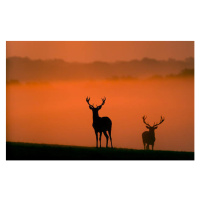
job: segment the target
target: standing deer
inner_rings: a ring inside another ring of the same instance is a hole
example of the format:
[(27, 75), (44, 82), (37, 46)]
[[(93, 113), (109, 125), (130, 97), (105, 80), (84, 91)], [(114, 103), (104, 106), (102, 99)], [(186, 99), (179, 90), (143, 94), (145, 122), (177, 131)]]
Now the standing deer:
[[(160, 122), (157, 124), (153, 123), (155, 124), (152, 126), (151, 126), (145, 121), (147, 117), (143, 116), (143, 122), (147, 125), (146, 128), (150, 130), (148, 131), (143, 132), (142, 137), (144, 146), (144, 150), (147, 149), (149, 149), (149, 145), (152, 145), (152, 150), (153, 150), (155, 139), (155, 134), (154, 130), (158, 128), (158, 124), (159, 126), (165, 119), (161, 116)], [(145, 147), (146, 145), (146, 149)]]
[[(94, 129), (96, 137), (96, 146), (98, 149), (98, 131), (100, 134), (99, 138), (100, 144), (100, 149), (101, 147), (101, 140), (102, 132), (103, 132), (106, 138), (106, 147), (108, 147), (108, 138), (110, 137), (111, 147), (113, 147), (112, 144), (111, 132), (112, 122), (109, 117), (99, 117), (98, 111), (99, 111), (104, 104), (106, 100), (106, 98), (102, 99), (102, 104), (96, 107), (96, 108), (88, 102), (91, 100), (87, 96), (86, 101), (88, 104), (90, 109), (92, 110), (93, 114), (93, 123), (92, 125)], [(108, 136), (106, 132), (107, 130), (109, 134), (109, 137)]]

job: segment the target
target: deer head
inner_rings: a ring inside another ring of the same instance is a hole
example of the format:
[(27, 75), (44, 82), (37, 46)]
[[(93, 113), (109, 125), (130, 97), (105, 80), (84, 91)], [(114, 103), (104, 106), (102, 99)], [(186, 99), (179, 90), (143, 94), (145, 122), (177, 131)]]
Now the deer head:
[(143, 122), (147, 125), (146, 128), (150, 130), (148, 131), (154, 133), (154, 130), (158, 128), (158, 124), (159, 126), (162, 122), (163, 124), (163, 121), (166, 119), (161, 116), (160, 122), (156, 124), (155, 123), (155, 121), (153, 126), (151, 126), (145, 121), (147, 117), (145, 116), (143, 116)]
[(88, 104), (90, 109), (94, 111), (96, 111), (100, 110), (103, 105), (105, 104), (106, 98), (104, 98), (106, 97), (102, 98), (102, 104), (98, 106), (94, 107), (94, 103), (92, 106), (89, 102), (90, 100), (91, 99), (87, 97), (86, 100), (86, 101)]

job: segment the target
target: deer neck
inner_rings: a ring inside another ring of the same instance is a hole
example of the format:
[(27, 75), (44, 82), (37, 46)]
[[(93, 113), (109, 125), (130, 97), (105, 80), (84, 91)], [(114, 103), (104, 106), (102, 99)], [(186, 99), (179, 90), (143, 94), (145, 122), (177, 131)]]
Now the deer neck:
[(150, 131), (151, 137), (155, 138), (155, 132), (154, 131)]
[(97, 121), (100, 117), (99, 116), (98, 112), (93, 112), (93, 122)]

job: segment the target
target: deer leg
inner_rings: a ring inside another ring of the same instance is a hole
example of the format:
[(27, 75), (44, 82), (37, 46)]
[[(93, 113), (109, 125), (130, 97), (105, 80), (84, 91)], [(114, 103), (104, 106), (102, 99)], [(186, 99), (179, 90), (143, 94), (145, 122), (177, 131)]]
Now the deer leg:
[(96, 136), (96, 148), (98, 148), (98, 132), (95, 132)]
[(149, 150), (149, 144), (147, 144), (147, 150)]
[(99, 136), (100, 145), (100, 149), (101, 147), (101, 140), (102, 132), (100, 132), (100, 138)]
[(108, 146), (108, 136), (106, 132), (107, 131), (103, 132), (106, 138), (106, 149)]
[(145, 149), (145, 143), (143, 143), (144, 145), (144, 151)]
[(152, 151), (154, 147), (154, 144), (152, 144)]
[(111, 131), (108, 131), (110, 139), (111, 145), (112, 149), (113, 148), (112, 144)]

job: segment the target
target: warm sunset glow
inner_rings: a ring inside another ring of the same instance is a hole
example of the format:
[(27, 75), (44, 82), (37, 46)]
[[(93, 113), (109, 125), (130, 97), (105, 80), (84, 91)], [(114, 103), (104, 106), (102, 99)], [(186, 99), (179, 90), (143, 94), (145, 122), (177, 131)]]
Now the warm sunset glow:
[(123, 61), (128, 61), (134, 59), (143, 59), (144, 57), (153, 58), (161, 60), (165, 60), (171, 58), (182, 60), (188, 57), (194, 57), (194, 42), (187, 41), (181, 42), (147, 41), (149, 42), (131, 41), (79, 41), (69, 41), (65, 42), (61, 41), (51, 42), (53, 41), (47, 42), (49, 41), (42, 42), (32, 41), (26, 42), (16, 41), (14, 42), (7, 42), (6, 53), (7, 57), (18, 56), (24, 57), (28, 57), (32, 59), (62, 59), (68, 62), (84, 62), (104, 61), (108, 62)]
[[(100, 116), (107, 116), (113, 121), (112, 135), (114, 147), (130, 148), (137, 149), (143, 149), (142, 137), (142, 133), (147, 130), (145, 125), (142, 120), (142, 116), (146, 114), (148, 123), (159, 122), (161, 114), (165, 117), (165, 121), (155, 131), (156, 137), (155, 150), (165, 150), (194, 151), (194, 77), (190, 75), (188, 71), (180, 71), (187, 67), (185, 63), (182, 68), (174, 67), (168, 71), (161, 71), (158, 77), (156, 71), (149, 70), (147, 75), (144, 78), (140, 73), (136, 77), (129, 77), (125, 74), (116, 78), (112, 73), (110, 78), (105, 75), (109, 71), (101, 72), (98, 79), (87, 78), (81, 79), (81, 74), (77, 74), (69, 77), (69, 80), (59, 80), (59, 76), (54, 72), (57, 79), (53, 81), (51, 76), (47, 76), (49, 71), (42, 72), (35, 77), (44, 76), (44, 81), (33, 79), (33, 73), (28, 74), (25, 70), (12, 73), (13, 68), (9, 68), (16, 66), (16, 61), (8, 61), (7, 66), (7, 112), (7, 141), (39, 143), (72, 145), (83, 146), (95, 146), (95, 135), (92, 126), (92, 112), (89, 108), (86, 99), (87, 95), (91, 97), (91, 102), (95, 105), (101, 104), (101, 98), (106, 97), (107, 99), (99, 113)], [(156, 59), (165, 58), (163, 52), (158, 50), (163, 44), (163, 42), (97, 42), (90, 43), (84, 42), (7, 42), (7, 57), (14, 56), (27, 56), (33, 59), (49, 59), (60, 58), (71, 61), (84, 62), (90, 62), (95, 60), (112, 61), (124, 59), (129, 60), (136, 57), (139, 59), (142, 57), (154, 55)], [(193, 42), (179, 42), (166, 42), (166, 55), (174, 54), (176, 58), (183, 58), (193, 56)], [(155, 43), (155, 47), (151, 50), (152, 54), (143, 53)], [(127, 45), (127, 51), (117, 58), (118, 53), (123, 52), (124, 45)], [(89, 72), (88, 78), (95, 74), (95, 69)], [(110, 52), (105, 51), (102, 55), (100, 52), (107, 46)], [(105, 137), (102, 136), (102, 146), (105, 146)], [(169, 47), (173, 44), (175, 48), (173, 52)], [(183, 49), (178, 52), (174, 52), (178, 48)], [(121, 69), (113, 67), (113, 71)], [(121, 49), (117, 49), (120, 45)], [(49, 51), (45, 50), (49, 47)], [(136, 54), (139, 50), (140, 54)]]

